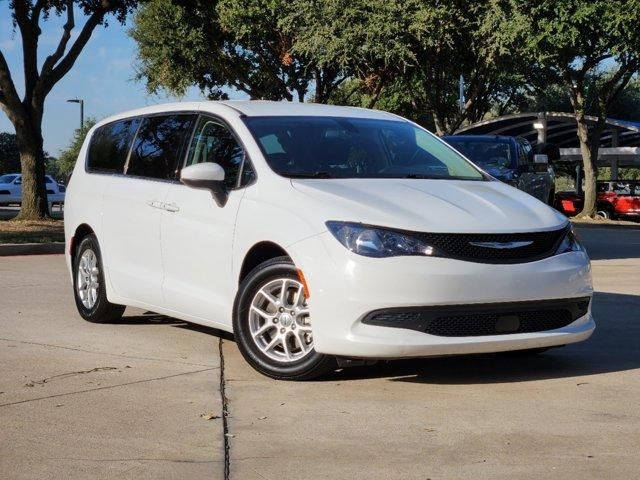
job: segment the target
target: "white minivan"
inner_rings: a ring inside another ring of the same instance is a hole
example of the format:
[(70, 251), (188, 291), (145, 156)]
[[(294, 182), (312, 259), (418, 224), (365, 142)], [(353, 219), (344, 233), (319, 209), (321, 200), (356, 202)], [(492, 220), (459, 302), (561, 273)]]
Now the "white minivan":
[(521, 350), (536, 351), (588, 339), (595, 327), (591, 312), (592, 283), (589, 259), (564, 216), (538, 200), (489, 176), (438, 138), (412, 122), (385, 112), (337, 106), (255, 101), (163, 104), (117, 115), (98, 123), (87, 136), (67, 191), (65, 219), (66, 256), (79, 315), (92, 322), (116, 321), (130, 305), (233, 333), (242, 355), (258, 371), (277, 379), (308, 379), (353, 361)]

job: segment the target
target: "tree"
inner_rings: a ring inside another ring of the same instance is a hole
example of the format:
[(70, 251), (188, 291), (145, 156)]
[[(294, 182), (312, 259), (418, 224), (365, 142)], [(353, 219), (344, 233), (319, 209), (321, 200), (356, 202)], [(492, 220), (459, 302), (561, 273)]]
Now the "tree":
[[(189, 86), (196, 85), (212, 99), (225, 99), (229, 89), (237, 90), (257, 99), (304, 101), (309, 91), (313, 89), (315, 101), (325, 102), (331, 90), (344, 78), (340, 71), (315, 64), (312, 58), (296, 52), (294, 48), (301, 27), (290, 18), (299, 13), (289, 0), (155, 0), (141, 7), (134, 17), (134, 26), (129, 32), (138, 45), (138, 78), (146, 81), (149, 92), (164, 90), (181, 96)], [(309, 12), (314, 1), (306, 0), (304, 14)]]
[[(513, 20), (507, 25), (512, 32), (519, 32), (523, 54), (531, 58), (532, 63), (531, 70), (540, 70), (550, 82), (560, 82), (566, 91), (577, 122), (577, 134), (583, 159), (585, 179), (584, 185), (585, 201), (581, 216), (594, 216), (596, 208), (596, 164), (601, 133), (605, 126), (606, 118), (614, 103), (640, 68), (640, 0), (622, 0), (615, 2), (608, 0), (511, 0), (507, 14)], [(590, 130), (587, 121), (589, 92), (595, 100), (596, 124)]]
[[(71, 69), (97, 26), (106, 24), (109, 14), (122, 24), (138, 1), (129, 0), (10, 0), (9, 5), (11, 9), (13, 22), (21, 37), (23, 54), (24, 96), (20, 98), (10, 70), (4, 56), (0, 50), (0, 105), (15, 128), (23, 178), (22, 190), (23, 194), (22, 207), (18, 218), (25, 219), (42, 218), (48, 216), (48, 208), (44, 177), (45, 173), (45, 157), (43, 149), (42, 123), (45, 99), (52, 89)], [(65, 16), (66, 20), (56, 48), (46, 56), (39, 68), (39, 41), (41, 33), (41, 24), (52, 15)], [(74, 9), (79, 10), (87, 19), (74, 40), (72, 34), (76, 25)]]
[(14, 173), (19, 171), (20, 167), (20, 158), (17, 144), (16, 135), (6, 132), (0, 133), (0, 175), (7, 173)]
[(75, 130), (73, 138), (67, 148), (61, 152), (56, 162), (56, 176), (65, 179), (71, 175), (82, 146), (89, 131), (96, 123), (96, 119), (90, 118), (84, 121), (83, 127)]
[[(296, 24), (304, 26), (293, 49), (315, 59), (320, 64), (336, 63), (354, 79), (334, 93), (333, 102), (388, 109), (416, 119), (429, 115), (431, 124), (438, 134), (453, 133), (465, 120), (474, 121), (481, 119), (495, 102), (513, 103), (513, 96), (508, 87), (515, 93), (523, 78), (513, 74), (517, 60), (510, 53), (510, 48), (515, 39), (500, 28), (505, 18), (496, 14), (492, 6), (502, 0), (458, 0), (447, 2), (435, 0), (329, 0), (317, 3), (313, 14), (296, 19)], [(459, 79), (462, 74), (464, 78), (465, 103), (459, 106)]]

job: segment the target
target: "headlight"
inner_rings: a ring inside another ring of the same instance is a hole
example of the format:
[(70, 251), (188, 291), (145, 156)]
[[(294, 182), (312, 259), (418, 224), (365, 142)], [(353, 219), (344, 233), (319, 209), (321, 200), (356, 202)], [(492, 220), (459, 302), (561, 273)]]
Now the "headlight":
[(578, 240), (573, 228), (570, 228), (557, 249), (556, 254), (560, 254), (570, 252), (584, 252), (585, 250), (582, 244)]
[(412, 236), (391, 230), (354, 223), (330, 221), (326, 223), (329, 230), (341, 244), (354, 253), (369, 257), (418, 256), (432, 256), (436, 253), (431, 246)]

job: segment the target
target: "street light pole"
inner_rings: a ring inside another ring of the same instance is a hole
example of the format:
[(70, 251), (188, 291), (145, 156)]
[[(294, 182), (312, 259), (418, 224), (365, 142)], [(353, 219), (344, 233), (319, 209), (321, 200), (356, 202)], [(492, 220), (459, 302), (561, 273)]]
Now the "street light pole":
[(84, 101), (85, 100), (76, 98), (77, 99), (71, 99), (67, 100), (67, 102), (72, 103), (78, 103), (80, 106), (80, 128), (81, 130), (84, 125)]

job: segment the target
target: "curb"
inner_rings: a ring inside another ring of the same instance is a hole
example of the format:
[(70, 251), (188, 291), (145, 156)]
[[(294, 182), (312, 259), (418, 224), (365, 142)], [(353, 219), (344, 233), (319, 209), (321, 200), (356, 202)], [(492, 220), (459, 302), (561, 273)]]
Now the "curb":
[(628, 224), (614, 224), (604, 223), (600, 224), (596, 223), (577, 223), (572, 222), (573, 228), (598, 229), (605, 229), (628, 230), (640, 230), (640, 224), (636, 225)]
[(59, 254), (63, 254), (65, 250), (65, 242), (54, 242), (52, 243), (35, 243), (13, 244), (0, 244), (0, 257), (7, 256), (36, 255)]

